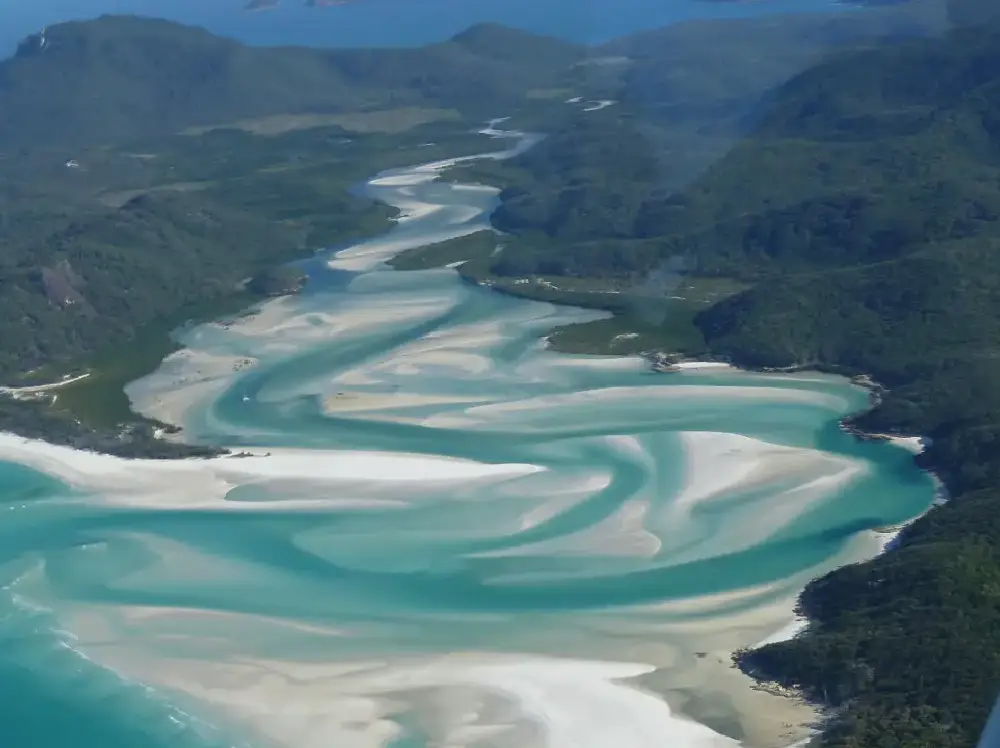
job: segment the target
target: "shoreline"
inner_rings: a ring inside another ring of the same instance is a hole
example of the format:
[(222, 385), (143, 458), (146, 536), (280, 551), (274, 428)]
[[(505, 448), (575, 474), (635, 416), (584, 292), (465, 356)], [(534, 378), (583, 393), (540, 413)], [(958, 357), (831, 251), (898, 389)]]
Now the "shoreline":
[[(947, 487), (933, 467), (920, 464), (917, 459), (931, 444), (930, 437), (866, 431), (855, 424), (856, 419), (874, 410), (882, 401), (888, 389), (867, 374), (837, 374), (869, 393), (869, 408), (842, 417), (838, 423), (839, 429), (859, 442), (884, 442), (911, 453), (913, 464), (930, 477), (935, 486), (935, 500), (925, 511), (904, 522), (889, 526), (873, 528), (869, 530), (879, 537), (882, 547), (874, 556), (858, 563), (868, 563), (896, 549), (907, 529), (930, 512), (949, 501)], [(778, 644), (809, 635), (813, 621), (799, 611), (805, 588), (797, 595), (795, 617), (787, 626), (753, 645), (732, 653), (733, 666), (752, 679), (759, 690), (808, 704), (816, 709), (821, 725), (835, 718), (839, 708), (809, 697), (805, 690), (783, 685), (775, 678), (769, 677), (745, 666), (743, 660), (749, 654), (771, 645)], [(828, 373), (814, 367), (802, 366), (785, 367), (778, 369), (743, 367), (737, 362), (707, 358), (691, 359), (680, 357), (667, 361), (665, 354), (653, 354), (644, 357), (650, 361), (652, 370), (667, 373), (678, 373), (691, 370), (724, 369), (762, 374), (795, 373), (803, 372)], [(796, 745), (810, 746), (824, 734), (820, 725), (810, 736)], [(825, 573), (815, 579), (823, 579)]]
[[(932, 443), (931, 438), (923, 435), (868, 431), (855, 425), (855, 420), (869, 413), (880, 405), (888, 388), (876, 381), (868, 374), (849, 374), (808, 366), (793, 366), (776, 368), (744, 366), (737, 362), (709, 356), (696, 359), (655, 352), (641, 357), (649, 361), (652, 371), (664, 373), (676, 373), (695, 370), (725, 369), (758, 374), (782, 374), (809, 373), (828, 374), (846, 379), (853, 385), (867, 391), (869, 395), (869, 407), (839, 418), (838, 425), (841, 430), (862, 442), (886, 442), (908, 451), (916, 457), (924, 452)], [(915, 462), (920, 470), (932, 476), (942, 492), (946, 491), (944, 484), (934, 469)], [(941, 503), (947, 502), (948, 498), (946, 494), (938, 498)]]
[[(741, 366), (736, 360), (714, 359), (710, 355), (693, 359), (683, 356), (655, 352), (643, 356), (650, 363), (651, 370), (664, 373), (680, 373), (684, 371), (712, 369), (733, 370), (759, 374), (828, 373), (845, 378), (868, 393), (868, 407), (839, 419), (838, 428), (859, 442), (884, 442), (911, 453), (913, 464), (932, 479), (935, 489), (935, 499), (925, 511), (904, 522), (889, 526), (873, 528), (869, 530), (879, 537), (881, 548), (874, 556), (858, 563), (868, 563), (898, 548), (905, 533), (910, 526), (950, 500), (946, 484), (934, 467), (919, 463), (917, 459), (932, 443), (930, 437), (924, 436), (867, 431), (855, 425), (857, 419), (871, 412), (881, 404), (888, 389), (867, 373), (848, 374), (828, 371), (808, 366), (795, 366), (772, 368)], [(777, 677), (769, 677), (743, 664), (746, 656), (767, 646), (783, 643), (801, 637), (808, 637), (813, 621), (801, 612), (801, 601), (806, 588), (802, 588), (797, 597), (794, 619), (783, 629), (753, 645), (734, 652), (732, 656), (733, 666), (753, 680), (759, 690), (808, 704), (816, 709), (820, 724), (810, 736), (796, 745), (810, 746), (825, 733), (822, 725), (834, 719), (841, 708), (811, 698), (804, 689), (785, 686), (780, 683)], [(831, 572), (827, 572), (815, 578), (821, 579)]]

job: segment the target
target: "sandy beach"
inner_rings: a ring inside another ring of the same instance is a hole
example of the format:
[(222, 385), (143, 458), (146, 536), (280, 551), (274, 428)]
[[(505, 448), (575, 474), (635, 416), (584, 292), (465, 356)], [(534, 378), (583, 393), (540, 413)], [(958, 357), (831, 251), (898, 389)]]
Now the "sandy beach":
[(5, 393), (17, 398), (23, 396), (43, 393), (58, 389), (90, 377), (90, 373), (84, 373), (79, 375), (65, 378), (59, 381), (39, 385), (23, 386), (0, 386), (0, 393)]
[[(781, 748), (810, 736), (816, 714), (796, 698), (780, 696), (755, 687), (749, 679), (733, 667), (726, 650), (714, 649), (691, 659), (681, 655), (676, 632), (664, 631), (664, 645), (632, 655), (659, 663), (659, 667), (641, 662), (468, 652), (429, 656), (401, 656), (391, 660), (307, 661), (254, 657), (223, 636), (228, 629), (244, 632), (243, 641), (257, 641), (288, 625), (284, 621), (186, 609), (124, 609), (109, 616), (99, 609), (81, 613), (70, 623), (77, 636), (74, 647), (126, 676), (190, 698), (242, 732), (264, 737), (278, 745), (301, 747), (385, 748), (400, 735), (398, 720), (409, 715), (437, 745), (462, 745), (462, 737), (492, 735), (496, 745), (523, 748), (658, 748), (664, 744), (710, 748), (736, 748), (740, 742), (675, 713), (661, 695), (684, 708), (701, 709), (691, 696), (692, 690), (717, 693), (723, 701), (737, 705), (745, 745)], [(714, 645), (741, 640), (784, 608), (784, 601), (767, 610), (736, 616), (715, 624)], [(159, 650), (178, 631), (196, 632), (200, 641), (214, 641), (213, 649), (191, 658), (166, 657)], [(350, 636), (350, 632), (312, 628), (310, 634), (336, 641)]]
[[(226, 502), (226, 494), (235, 487), (269, 480), (310, 481), (329, 486), (338, 482), (421, 483), (439, 484), (487, 479), (506, 479), (540, 472), (542, 468), (532, 465), (493, 465), (443, 457), (411, 454), (294, 449), (236, 450), (234, 454), (206, 459), (178, 460), (135, 460), (82, 451), (7, 434), (0, 434), (0, 459), (27, 465), (59, 479), (76, 488), (99, 493), (102, 501), (168, 508), (225, 508), (253, 511), (267, 508), (267, 502)], [(336, 499), (316, 498), (311, 504), (331, 503), (332, 507), (345, 506)], [(278, 501), (275, 508), (288, 509), (289, 504)]]
[[(237, 728), (279, 744), (299, 747), (384, 748), (401, 733), (395, 720), (420, 707), (420, 726), (437, 745), (463, 745), (462, 737), (493, 735), (497, 745), (526, 748), (650, 748), (666, 744), (697, 748), (735, 748), (738, 742), (673, 713), (664, 701), (641, 685), (656, 668), (643, 663), (587, 660), (515, 654), (456, 653), (425, 657), (400, 657), (394, 661), (362, 659), (348, 662), (310, 662), (242, 656), (233, 643), (218, 639), (213, 655), (189, 659), (158, 657), (157, 638), (175, 630), (223, 631), (238, 628), (254, 639), (285, 624), (267, 619), (169, 608), (152, 611), (123, 609), (110, 618), (95, 610), (79, 615), (72, 625), (79, 635), (75, 647), (131, 678), (186, 695), (207, 706)], [(142, 637), (122, 638), (119, 633), (123, 624), (146, 626)], [(316, 630), (312, 633), (340, 638), (344, 632)], [(779, 698), (760, 693), (761, 701)]]
[(720, 370), (733, 369), (732, 365), (722, 362), (715, 362), (684, 361), (671, 364), (672, 368), (682, 371), (689, 371)]

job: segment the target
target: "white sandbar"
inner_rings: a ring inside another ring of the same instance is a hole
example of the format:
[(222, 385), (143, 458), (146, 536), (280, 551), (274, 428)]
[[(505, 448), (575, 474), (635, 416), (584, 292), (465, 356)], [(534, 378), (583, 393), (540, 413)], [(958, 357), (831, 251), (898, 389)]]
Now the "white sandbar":
[(690, 371), (710, 369), (730, 369), (734, 368), (730, 364), (722, 362), (714, 362), (684, 361), (672, 364), (671, 365), (672, 368), (684, 371)]
[(233, 455), (206, 459), (184, 460), (130, 460), (58, 446), (9, 434), (0, 434), (0, 459), (21, 463), (58, 478), (75, 487), (102, 492), (102, 499), (112, 503), (134, 503), (150, 506), (265, 508), (260, 504), (225, 503), (224, 499), (231, 488), (266, 480), (281, 479), (330, 483), (348, 481), (390, 485), (402, 483), (438, 483), (510, 478), (540, 472), (543, 468), (522, 464), (488, 464), (436, 456), (366, 451), (317, 451), (301, 449), (277, 449), (244, 457)]

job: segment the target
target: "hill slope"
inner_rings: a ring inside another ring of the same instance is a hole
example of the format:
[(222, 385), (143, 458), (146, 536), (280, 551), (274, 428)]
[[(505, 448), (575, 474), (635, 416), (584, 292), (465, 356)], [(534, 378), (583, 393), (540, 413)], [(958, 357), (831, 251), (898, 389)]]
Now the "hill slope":
[[(492, 26), (477, 27), (450, 41), (418, 49), (366, 50), (324, 50), (289, 48), (253, 48), (172, 22), (126, 16), (106, 16), (94, 21), (61, 24), (25, 40), (13, 58), (0, 62), (0, 148), (61, 143), (118, 143), (129, 138), (175, 132), (189, 126), (223, 123), (272, 114), (353, 111), (411, 104), (434, 104), (470, 110), (493, 106), (492, 113), (523, 98), (525, 90), (558, 80), (582, 52), (571, 44)], [(506, 49), (525, 48), (533, 50), (531, 55), (502, 53)]]
[(834, 53), (855, 46), (937, 34), (943, 29), (943, 18), (926, 1), (911, 0), (904, 6), (866, 10), (861, 17), (853, 13), (807, 14), (796, 16), (689, 21), (617, 40), (598, 49), (594, 54), (627, 56), (632, 62), (621, 75), (622, 98), (647, 120), (673, 124), (687, 123), (718, 133), (741, 127), (744, 119), (770, 90)]

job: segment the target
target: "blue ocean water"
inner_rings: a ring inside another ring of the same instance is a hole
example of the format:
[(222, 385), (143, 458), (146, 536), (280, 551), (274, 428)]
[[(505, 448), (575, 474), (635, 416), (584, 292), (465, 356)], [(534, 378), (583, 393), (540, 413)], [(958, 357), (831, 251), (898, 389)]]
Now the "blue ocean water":
[(444, 39), (476, 23), (491, 21), (580, 42), (598, 42), (637, 31), (664, 26), (686, 19), (738, 17), (762, 14), (822, 11), (840, 7), (832, 0), (754, 0), (750, 2), (729, 2), (705, 0), (360, 0), (340, 6), (308, 8), (299, 0), (283, 0), (278, 9), (250, 13), (241, 9), (241, 0), (32, 0), (28, 2), (4, 3), (0, 10), (0, 53), (11, 51), (20, 39), (46, 25), (108, 13), (126, 13), (161, 17), (199, 26), (252, 44), (367, 47), (417, 45)]

